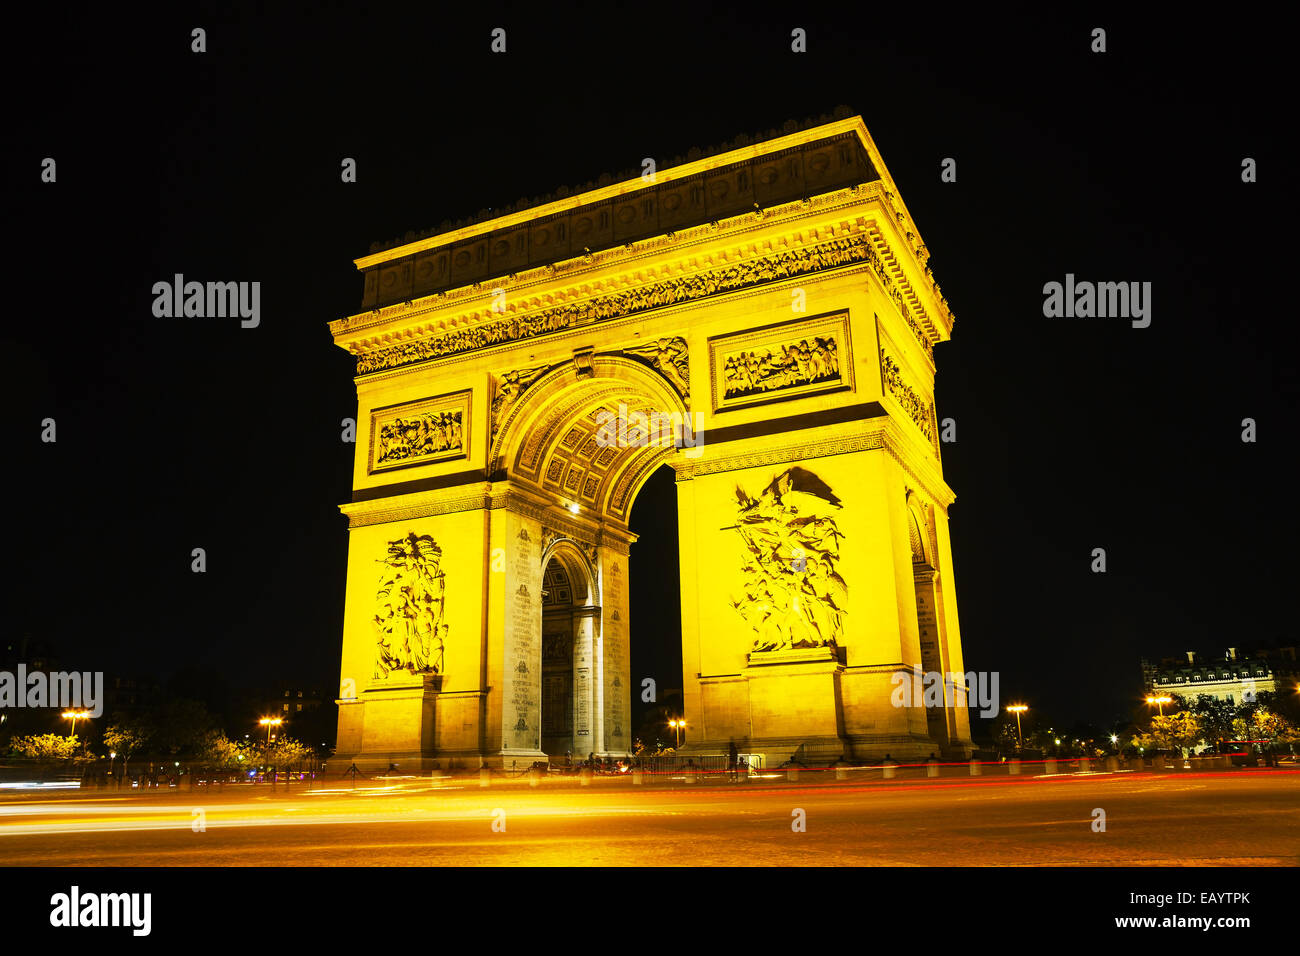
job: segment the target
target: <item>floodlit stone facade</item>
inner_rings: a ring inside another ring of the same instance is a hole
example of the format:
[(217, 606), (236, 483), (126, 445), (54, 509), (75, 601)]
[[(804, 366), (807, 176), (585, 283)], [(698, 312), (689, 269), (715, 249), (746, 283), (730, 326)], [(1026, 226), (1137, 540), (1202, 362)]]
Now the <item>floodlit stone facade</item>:
[(630, 512), (640, 486), (665, 462), (677, 472), (685, 716), (694, 750), (764, 753), (770, 766), (794, 754), (808, 762), (970, 752), (968, 718), (961, 700), (935, 708), (891, 706), (892, 678), (904, 670), (964, 672), (947, 514), (954, 497), (943, 478), (934, 390), (934, 346), (950, 337), (953, 317), (929, 271), (926, 247), (860, 117), (846, 117), (361, 257), (365, 311), (330, 325), (336, 344), (357, 356), (358, 417), (348, 574), (342, 658), (338, 756), (362, 767), (521, 766), (557, 753), (623, 755), (631, 746), (631, 698), (643, 685), (628, 663), (638, 629), (629, 607)]

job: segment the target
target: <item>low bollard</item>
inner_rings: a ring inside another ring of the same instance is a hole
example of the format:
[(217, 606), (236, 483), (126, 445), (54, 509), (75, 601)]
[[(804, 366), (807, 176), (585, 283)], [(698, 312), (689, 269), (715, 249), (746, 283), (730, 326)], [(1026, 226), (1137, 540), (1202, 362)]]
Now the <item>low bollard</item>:
[(977, 776), (981, 775), (982, 769), (979, 761), (975, 759), (970, 759), (970, 766), (969, 770), (970, 776)]
[(836, 780), (840, 781), (848, 779), (849, 774), (847, 768), (836, 766), (835, 772)]
[(529, 786), (534, 788), (539, 786), (540, 780), (540, 773), (536, 767), (531, 767), (528, 772), (529, 780)]
[(897, 765), (891, 761), (887, 760), (882, 763), (882, 773), (883, 779), (894, 779)]
[(632, 773), (632, 781), (633, 785), (643, 785), (643, 772), (640, 770), (634, 770)]
[(1091, 767), (1091, 759), (1085, 756), (1079, 758), (1079, 764), (1078, 768), (1079, 772), (1089, 772)]
[(1044, 769), (1044, 773), (1048, 775), (1052, 775), (1057, 773), (1057, 760), (1054, 758), (1049, 758), (1045, 760)]
[(589, 768), (583, 768), (580, 774), (580, 785), (585, 787), (591, 785), (592, 777), (592, 770)]
[(939, 776), (939, 768), (936, 762), (931, 761), (927, 763), (927, 777), (934, 778)]
[(788, 768), (786, 771), (786, 780), (793, 782), (798, 781), (799, 776), (799, 772), (798, 768)]
[(684, 783), (689, 784), (696, 784), (696, 776), (694, 772), (687, 772), (684, 777)]
[(1158, 770), (1168, 769), (1168, 763), (1166, 757), (1163, 755), (1157, 755), (1153, 760), (1153, 769)]
[(490, 786), (490, 769), (486, 767), (480, 769), (479, 782), (480, 788), (486, 788)]
[(1108, 756), (1106, 759), (1106, 769), (1111, 772), (1115, 772), (1119, 770), (1120, 763), (1118, 756)]
[(1019, 775), (1021, 772), (1021, 762), (1020, 758), (1013, 758), (1008, 761), (1008, 770), (1010, 775)]

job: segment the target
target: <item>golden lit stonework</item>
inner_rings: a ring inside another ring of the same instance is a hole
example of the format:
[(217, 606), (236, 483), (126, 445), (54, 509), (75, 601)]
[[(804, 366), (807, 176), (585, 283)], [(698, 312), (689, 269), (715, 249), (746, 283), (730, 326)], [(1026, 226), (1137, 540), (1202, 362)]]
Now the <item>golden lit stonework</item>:
[(934, 345), (949, 338), (954, 318), (931, 275), (924, 243), (860, 118), (850, 117), (397, 246), (356, 260), (365, 280), (364, 311), (330, 325), (336, 343), (356, 356), (359, 429), (352, 501), (342, 507), (351, 529), (341, 684), (357, 691), (340, 701), (338, 754), (362, 768), (509, 765), (566, 753), (624, 755), (631, 747), (631, 695), (645, 677), (630, 670), (629, 555), (636, 551), (627, 520), (641, 485), (664, 463), (676, 471), (681, 582), (682, 648), (689, 745), (698, 752), (763, 753), (771, 766), (794, 754), (808, 761), (969, 753), (965, 707), (893, 707), (891, 677), (904, 671), (963, 672), (947, 515), (954, 496), (943, 480), (934, 403)]

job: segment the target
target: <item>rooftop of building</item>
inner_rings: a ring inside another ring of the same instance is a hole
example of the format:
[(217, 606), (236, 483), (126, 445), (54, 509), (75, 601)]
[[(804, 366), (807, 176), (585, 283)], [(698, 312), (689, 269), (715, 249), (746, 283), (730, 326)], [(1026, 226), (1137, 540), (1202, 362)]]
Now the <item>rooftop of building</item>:
[[(595, 179), (573, 186), (561, 185), (551, 193), (530, 197), (522, 197), (501, 206), (481, 208), (473, 215), (455, 219), (444, 219), (437, 226), (418, 231), (407, 231), (404, 236), (371, 242), (369, 250), (372, 255), (399, 248), (422, 240), (487, 222), (517, 213), (551, 204), (623, 181), (634, 181), (641, 177), (643, 169), (624, 168), (616, 171), (603, 173)], [(747, 147), (852, 117), (854, 113), (850, 107), (840, 104), (829, 114), (788, 120), (778, 129), (759, 130), (752, 134), (741, 133), (729, 140), (706, 148), (692, 147), (684, 153), (668, 158), (661, 164), (664, 170), (704, 160)]]
[(906, 237), (907, 250), (917, 257), (942, 310), (948, 308), (927, 265), (928, 252), (861, 117), (842, 106), (832, 115), (791, 122), (756, 136), (743, 135), (709, 150), (691, 150), (656, 167), (651, 176), (635, 170), (605, 175), (573, 189), (561, 187), (552, 195), (521, 199), (503, 208), (481, 209), (478, 215), (373, 245), (371, 254), (354, 260), (365, 277), (362, 310), (372, 310), (473, 287), (489, 279), (539, 274), (560, 264), (659, 237), (736, 219), (845, 189), (876, 187), (893, 226)]

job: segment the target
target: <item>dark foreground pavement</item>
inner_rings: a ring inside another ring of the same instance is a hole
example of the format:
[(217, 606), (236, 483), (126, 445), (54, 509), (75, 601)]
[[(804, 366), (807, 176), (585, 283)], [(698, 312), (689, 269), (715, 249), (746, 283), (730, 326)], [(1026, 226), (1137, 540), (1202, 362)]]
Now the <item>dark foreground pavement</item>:
[(475, 780), (409, 781), (381, 789), (214, 793), (12, 795), (0, 803), (0, 856), (7, 865), (95, 866), (590, 865), (616, 866), (813, 865), (893, 865), (1290, 866), (1300, 863), (1300, 772), (1247, 770), (1188, 774), (1130, 773), (959, 780), (718, 783), (640, 788), (628, 786), (479, 788)]

